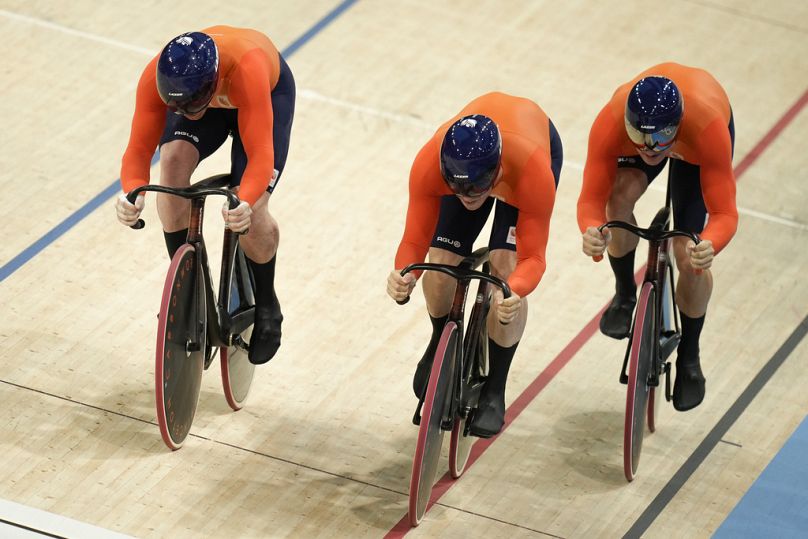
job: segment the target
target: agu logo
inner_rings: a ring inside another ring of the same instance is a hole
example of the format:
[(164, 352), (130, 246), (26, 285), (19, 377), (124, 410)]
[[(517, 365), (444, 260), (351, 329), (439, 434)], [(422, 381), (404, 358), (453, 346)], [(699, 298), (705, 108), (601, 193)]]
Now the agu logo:
[(452, 245), (454, 248), (459, 249), (462, 245), (460, 241), (456, 240), (451, 240), (451, 239), (440, 236), (439, 236), (435, 239), (439, 242), (446, 243)]
[(175, 131), (174, 134), (176, 136), (181, 136), (192, 139), (194, 142), (199, 143), (199, 137), (190, 133), (183, 131)]

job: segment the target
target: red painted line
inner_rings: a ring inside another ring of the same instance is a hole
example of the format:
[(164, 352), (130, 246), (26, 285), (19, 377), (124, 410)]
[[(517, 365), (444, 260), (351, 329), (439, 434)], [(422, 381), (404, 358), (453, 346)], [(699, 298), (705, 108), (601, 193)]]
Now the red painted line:
[[(473, 445), (466, 467), (467, 471), (476, 461), (538, 395), (584, 345), (597, 331), (600, 317), (608, 305), (608, 302), (599, 311), (523, 392), (517, 398), (506, 411), (505, 423), (501, 432), (497, 436), (487, 439), (480, 439)], [(808, 88), (801, 96), (734, 169), (736, 180), (746, 171), (808, 103)], [(425, 514), (456, 482), (447, 471), (434, 486)], [(385, 539), (397, 539), (405, 536), (411, 529), (406, 513), (397, 524), (385, 535)], [(640, 281), (644, 275), (646, 266), (644, 265), (635, 274), (635, 280)]]
[(735, 168), (735, 175), (736, 179), (745, 173), (745, 172), (780, 134), (808, 103), (808, 89), (803, 94), (769, 131), (745, 157)]

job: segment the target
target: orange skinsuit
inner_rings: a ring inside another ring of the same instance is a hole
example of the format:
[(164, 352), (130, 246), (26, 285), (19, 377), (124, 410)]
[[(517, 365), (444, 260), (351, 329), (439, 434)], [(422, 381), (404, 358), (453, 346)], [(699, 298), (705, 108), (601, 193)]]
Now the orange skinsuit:
[[(215, 41), (219, 55), (219, 80), (210, 107), (238, 109), (239, 132), (248, 158), (248, 163), (241, 182), (239, 197), (252, 206), (266, 190), (274, 171), (273, 126), (273, 115), (270, 93), (277, 83), (280, 73), (279, 53), (271, 41), (263, 34), (255, 30), (222, 26), (214, 26), (201, 30)], [(121, 182), (124, 193), (149, 183), (151, 159), (165, 126), (167, 107), (158, 94), (156, 83), (156, 67), (159, 54), (144, 68), (137, 89), (135, 110), (129, 142), (122, 160)]]
[(582, 189), (578, 203), (578, 222), (582, 234), (589, 227), (597, 227), (607, 221), (605, 208), (615, 182), (618, 157), (638, 155), (638, 151), (628, 137), (625, 127), (624, 116), (628, 93), (639, 79), (653, 75), (666, 77), (674, 82), (681, 92), (684, 105), (684, 114), (669, 157), (700, 166), (701, 192), (710, 218), (700, 238), (712, 241), (716, 254), (727, 245), (737, 229), (738, 215), (735, 200), (735, 180), (732, 165), (732, 145), (728, 127), (731, 115), (730, 103), (724, 90), (712, 76), (703, 70), (672, 63), (665, 63), (650, 68), (616, 90), (609, 103), (602, 109), (591, 128)]
[(410, 264), (424, 261), (437, 225), (442, 196), (454, 194), (441, 176), (439, 160), (440, 146), (449, 127), (461, 117), (472, 114), (480, 114), (490, 117), (498, 126), (502, 139), (502, 176), (493, 189), (491, 195), (519, 209), (516, 230), (517, 265), (507, 282), (514, 292), (523, 298), (538, 285), (546, 268), (545, 253), (555, 195), (555, 182), (551, 169), (549, 119), (540, 107), (530, 100), (499, 93), (489, 93), (474, 100), (454, 117), (442, 125), (431, 139), (419, 152), (411, 169), (409, 185), (409, 203), (404, 234), (395, 259), (395, 267), (400, 269)]

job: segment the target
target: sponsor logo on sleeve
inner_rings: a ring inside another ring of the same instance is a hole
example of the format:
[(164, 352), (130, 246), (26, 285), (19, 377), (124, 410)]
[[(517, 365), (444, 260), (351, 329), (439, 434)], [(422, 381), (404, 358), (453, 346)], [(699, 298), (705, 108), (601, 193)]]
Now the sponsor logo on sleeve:
[(516, 244), (515, 226), (511, 226), (509, 229), (507, 238), (506, 242), (513, 245), (517, 245)]

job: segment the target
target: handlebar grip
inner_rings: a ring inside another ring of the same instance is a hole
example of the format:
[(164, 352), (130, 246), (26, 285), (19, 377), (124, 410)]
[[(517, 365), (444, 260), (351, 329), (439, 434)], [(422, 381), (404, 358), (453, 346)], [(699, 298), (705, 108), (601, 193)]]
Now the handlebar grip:
[(138, 230), (142, 229), (145, 227), (145, 223), (143, 219), (138, 219), (138, 220), (135, 224), (130, 226), (131, 229)]
[(410, 296), (407, 296), (404, 300), (398, 301), (400, 300), (396, 300), (396, 303), (400, 305), (404, 305), (408, 303), (410, 300)]
[(599, 262), (603, 260), (603, 255), (595, 255), (597, 256), (593, 256), (592, 258), (594, 262)]

